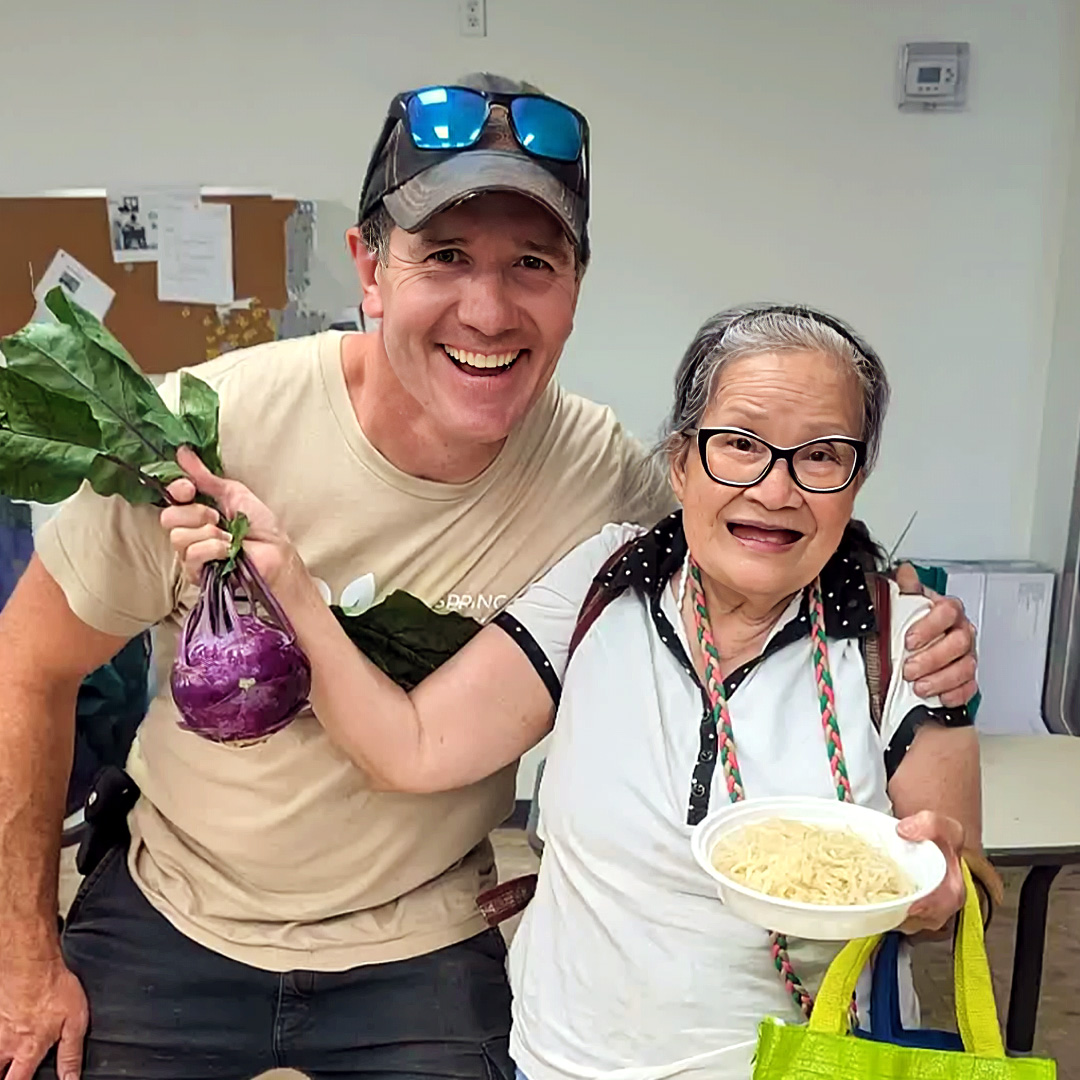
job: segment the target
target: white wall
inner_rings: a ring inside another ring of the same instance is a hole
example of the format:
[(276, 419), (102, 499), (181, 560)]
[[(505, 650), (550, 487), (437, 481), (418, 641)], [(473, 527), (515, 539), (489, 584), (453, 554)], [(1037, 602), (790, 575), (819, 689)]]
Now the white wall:
[[(650, 439), (662, 418), (674, 364), (701, 319), (723, 305), (763, 297), (814, 302), (849, 318), (880, 348), (895, 384), (883, 464), (862, 498), (862, 512), (887, 543), (920, 511), (904, 550), (941, 557), (1023, 557), (1056, 549), (1057, 509), (1071, 486), (1080, 400), (1077, 372), (1078, 182), (1072, 186), (1071, 246), (1062, 247), (1080, 54), (1076, 0), (488, 0), (488, 38), (458, 37), (455, 0), (152, 0), (0, 0), (0, 190), (10, 193), (134, 180), (263, 186), (336, 204), (333, 232), (344, 229), (387, 100), (397, 90), (483, 68), (527, 77), (584, 109), (593, 124), (595, 258), (561, 374), (568, 385), (612, 403), (633, 430)], [(903, 40), (968, 40), (972, 46), (971, 108), (961, 115), (901, 115), (892, 101), (897, 50)], [(330, 279), (347, 272), (324, 220), (319, 270)], [(1035, 523), (1039, 450), (1061, 468), (1044, 472)], [(1056, 432), (1039, 442), (1044, 404)]]
[[(594, 128), (595, 259), (562, 375), (567, 384), (613, 403), (632, 429), (651, 438), (663, 415), (672, 367), (702, 317), (729, 303), (760, 296), (817, 302), (849, 318), (877, 344), (889, 364), (897, 392), (881, 470), (863, 497), (862, 511), (887, 541), (919, 510), (906, 550), (951, 557), (1027, 556), (1032, 535), (1035, 461), (1050, 352), (1077, 63), (1075, 0), (665, 0), (489, 0), (489, 37), (458, 37), (455, 0), (324, 0), (304, 5), (284, 0), (37, 0), (0, 0), (1, 189), (11, 193), (136, 179), (264, 186), (351, 206), (388, 97), (398, 89), (483, 67), (524, 75), (583, 108)], [(960, 39), (972, 42), (971, 109), (960, 116), (901, 116), (892, 101), (896, 48), (905, 39)]]
[(1072, 164), (1063, 229), (1051, 353), (1048, 371), (1031, 550), (1032, 557), (1057, 570), (1061, 568), (1065, 552), (1074, 481), (1077, 475), (1077, 456), (1080, 439), (1080, 118), (1079, 114), (1072, 138)]

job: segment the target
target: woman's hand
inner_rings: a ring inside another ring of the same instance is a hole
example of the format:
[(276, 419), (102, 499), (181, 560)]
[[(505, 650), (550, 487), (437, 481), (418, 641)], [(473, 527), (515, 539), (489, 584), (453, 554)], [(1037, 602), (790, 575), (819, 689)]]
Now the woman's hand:
[(290, 571), (300, 565), (299, 557), (271, 511), (242, 483), (218, 477), (211, 473), (193, 451), (184, 446), (177, 454), (177, 462), (190, 479), (174, 481), (167, 490), (176, 503), (162, 511), (160, 518), (188, 579), (197, 583), (206, 564), (227, 558), (231, 543), (230, 535), (219, 526), (220, 516), (216, 509), (193, 501), (197, 492), (211, 497), (230, 520), (241, 512), (248, 518), (249, 528), (243, 545), (245, 552), (267, 583), (273, 588)]
[(930, 840), (936, 843), (945, 856), (947, 869), (943, 882), (933, 893), (912, 905), (905, 922), (900, 928), (902, 932), (909, 935), (942, 930), (964, 905), (966, 892), (961, 865), (961, 855), (964, 845), (964, 828), (960, 822), (943, 814), (925, 810), (899, 821), (897, 831), (902, 838), (912, 841)]
[(915, 693), (924, 698), (938, 696), (946, 707), (958, 707), (967, 704), (979, 690), (976, 681), (975, 628), (967, 618), (962, 603), (954, 597), (943, 597), (922, 586), (914, 569), (907, 563), (897, 568), (896, 580), (902, 594), (925, 595), (932, 603), (931, 610), (909, 629), (905, 646), (913, 653), (904, 666), (904, 678), (914, 684)]

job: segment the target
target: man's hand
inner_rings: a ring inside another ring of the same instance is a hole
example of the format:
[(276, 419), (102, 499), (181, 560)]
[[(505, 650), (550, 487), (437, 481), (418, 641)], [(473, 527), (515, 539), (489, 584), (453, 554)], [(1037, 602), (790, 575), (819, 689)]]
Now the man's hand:
[(187, 578), (197, 584), (207, 563), (227, 559), (230, 546), (230, 535), (219, 526), (220, 516), (217, 510), (194, 501), (197, 492), (210, 496), (229, 518), (242, 513), (248, 518), (249, 526), (243, 549), (271, 588), (299, 559), (272, 512), (242, 483), (214, 476), (190, 448), (182, 447), (177, 454), (177, 462), (190, 478), (175, 481), (167, 488), (174, 503), (160, 514), (161, 525), (169, 533), (171, 542)]
[(910, 595), (924, 595), (932, 601), (932, 609), (909, 629), (905, 642), (906, 647), (912, 654), (904, 665), (903, 674), (920, 697), (938, 696), (946, 707), (958, 707), (966, 704), (978, 691), (976, 679), (975, 628), (966, 617), (962, 603), (957, 598), (943, 597), (922, 586), (913, 567), (903, 563), (897, 570), (896, 580), (901, 592)]
[(82, 1068), (83, 1042), (88, 1024), (88, 1005), (82, 986), (58, 955), (52, 960), (9, 958), (0, 958), (0, 1073), (8, 1080), (32, 1080), (37, 1068), (51, 1047), (57, 1044), (57, 1074), (60, 1080), (78, 1080)]

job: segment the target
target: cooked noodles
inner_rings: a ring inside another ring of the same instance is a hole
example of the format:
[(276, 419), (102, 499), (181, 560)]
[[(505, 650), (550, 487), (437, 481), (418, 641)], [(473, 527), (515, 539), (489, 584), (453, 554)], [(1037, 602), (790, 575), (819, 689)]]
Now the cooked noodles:
[(720, 841), (713, 850), (712, 861), (717, 870), (750, 889), (778, 898), (814, 904), (847, 906), (870, 904), (899, 899), (915, 891), (911, 882), (892, 858), (849, 829), (827, 828), (789, 820), (773, 819), (745, 827)]

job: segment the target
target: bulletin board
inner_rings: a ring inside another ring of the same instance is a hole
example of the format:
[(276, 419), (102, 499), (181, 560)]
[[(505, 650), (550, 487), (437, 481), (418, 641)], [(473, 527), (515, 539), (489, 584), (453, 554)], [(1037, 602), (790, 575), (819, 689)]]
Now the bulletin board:
[(101, 197), (51, 196), (0, 199), (0, 334), (11, 334), (31, 320), (36, 306), (32, 290), (59, 249), (64, 249), (116, 291), (104, 322), (147, 374), (160, 374), (195, 364), (231, 349), (273, 340), (276, 333), (270, 312), (286, 308), (289, 300), (286, 283), (286, 223), (296, 208), (296, 201), (265, 195), (229, 195), (206, 197), (205, 202), (228, 202), (232, 207), (234, 295), (238, 300), (251, 299), (250, 309), (219, 314), (215, 306), (158, 301), (156, 262), (117, 264), (112, 256), (106, 198)]

